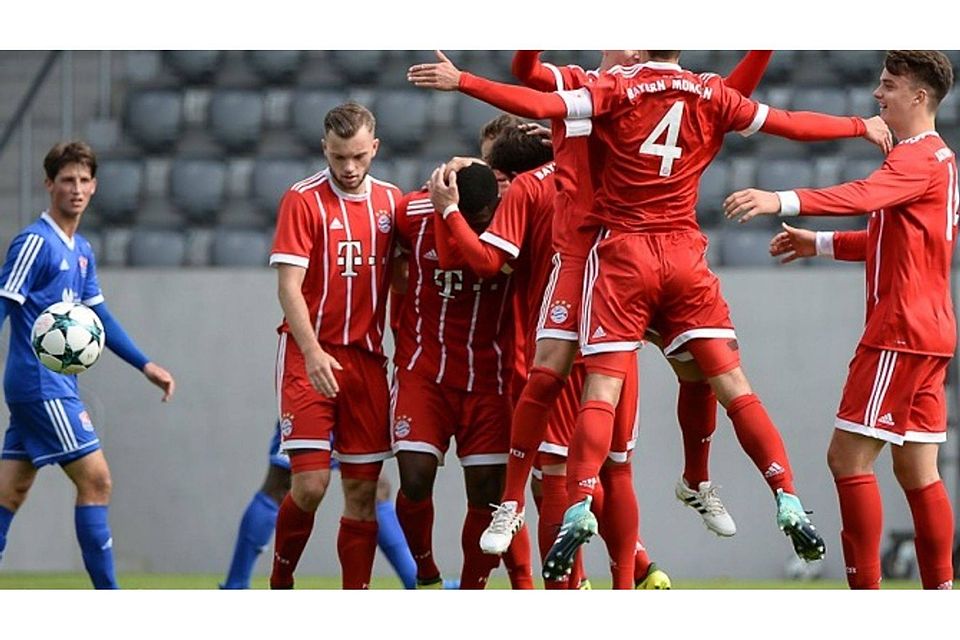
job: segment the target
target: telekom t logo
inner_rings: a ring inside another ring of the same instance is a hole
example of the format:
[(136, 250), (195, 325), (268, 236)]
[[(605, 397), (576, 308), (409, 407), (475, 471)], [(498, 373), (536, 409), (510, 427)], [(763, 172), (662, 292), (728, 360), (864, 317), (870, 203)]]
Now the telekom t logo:
[(358, 240), (338, 241), (337, 253), (338, 257), (337, 262), (338, 266), (345, 267), (341, 274), (343, 277), (355, 277), (360, 274), (353, 268), (363, 265), (362, 250), (362, 243)]
[(434, 274), (435, 283), (440, 290), (439, 295), (444, 298), (451, 299), (455, 298), (457, 293), (463, 289), (463, 274), (462, 270), (452, 270), (448, 271), (440, 269), (435, 269)]

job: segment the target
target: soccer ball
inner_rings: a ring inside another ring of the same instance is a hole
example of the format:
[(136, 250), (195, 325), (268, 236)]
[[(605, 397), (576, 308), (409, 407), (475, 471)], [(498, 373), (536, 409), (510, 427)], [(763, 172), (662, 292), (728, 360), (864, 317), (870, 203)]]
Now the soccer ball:
[(105, 331), (100, 319), (90, 308), (78, 303), (68, 302), (59, 302), (51, 305), (38, 316), (33, 325), (31, 335), (31, 343), (38, 358), (45, 367), (55, 372), (65, 374), (78, 374), (90, 368), (99, 358), (105, 343)]

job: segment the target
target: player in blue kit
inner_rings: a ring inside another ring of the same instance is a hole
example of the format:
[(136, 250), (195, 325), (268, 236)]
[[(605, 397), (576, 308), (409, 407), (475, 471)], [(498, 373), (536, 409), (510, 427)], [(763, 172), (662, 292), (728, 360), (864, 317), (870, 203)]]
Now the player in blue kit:
[(50, 195), (50, 208), (12, 240), (0, 276), (0, 328), (8, 315), (12, 322), (4, 382), (4, 395), (11, 415), (0, 458), (0, 558), (6, 545), (7, 534), (14, 515), (25, 500), (40, 467), (58, 463), (76, 487), (75, 527), (85, 567), (95, 588), (117, 588), (107, 513), (111, 494), (111, 476), (96, 431), (79, 397), (76, 376), (54, 373), (41, 365), (31, 346), (30, 335), (35, 318), (48, 306), (59, 301), (81, 302), (95, 311), (104, 325), (107, 346), (163, 391), (162, 401), (171, 399), (176, 385), (173, 376), (142, 353), (107, 308), (97, 279), (94, 254), (88, 241), (76, 232), (80, 221), (96, 189), (97, 158), (88, 145), (79, 141), (55, 145), (44, 159), (45, 185)]
[[(249, 589), (253, 569), (259, 555), (269, 544), (274, 532), (279, 505), (290, 488), (290, 463), (288, 455), (280, 449), (280, 432), (277, 424), (270, 446), (268, 473), (261, 487), (248, 504), (241, 521), (227, 578), (219, 587), (226, 589)], [(382, 476), (377, 487), (376, 511), (378, 526), (378, 547), (387, 558), (406, 590), (416, 588), (416, 565), (399, 523), (390, 493), (390, 486)], [(457, 580), (446, 580), (442, 582), (443, 588), (455, 589), (460, 586)], [(331, 460), (331, 469), (336, 468), (336, 460)]]

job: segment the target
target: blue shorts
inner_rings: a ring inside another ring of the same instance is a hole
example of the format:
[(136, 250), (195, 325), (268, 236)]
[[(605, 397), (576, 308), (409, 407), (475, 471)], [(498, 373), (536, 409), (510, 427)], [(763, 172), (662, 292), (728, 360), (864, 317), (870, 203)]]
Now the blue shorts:
[[(269, 464), (290, 471), (290, 460), (288, 454), (280, 449), (281, 437), (279, 422), (275, 426), (275, 430), (270, 445), (269, 460)], [(335, 459), (331, 459), (330, 464), (330, 469), (333, 470), (339, 468), (339, 462)]]
[(65, 465), (99, 449), (100, 443), (91, 420), (82, 402), (76, 398), (60, 398), (40, 401), (17, 403), (8, 403), (10, 422), (4, 438), (2, 454), (2, 459), (28, 460), (37, 468), (53, 463)]

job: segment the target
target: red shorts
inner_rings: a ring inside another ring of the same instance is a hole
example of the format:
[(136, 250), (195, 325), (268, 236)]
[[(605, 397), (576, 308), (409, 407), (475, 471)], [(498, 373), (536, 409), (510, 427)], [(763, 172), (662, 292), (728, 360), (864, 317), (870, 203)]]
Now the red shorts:
[(581, 330), (581, 349), (584, 355), (635, 350), (641, 346), (645, 331), (651, 326), (656, 327), (662, 339), (666, 357), (678, 356), (687, 342), (700, 338), (736, 338), (727, 303), (721, 294), (719, 279), (708, 267), (706, 260), (707, 239), (701, 232), (692, 230), (665, 234), (608, 232), (587, 260)]
[(850, 366), (835, 424), (835, 428), (879, 439), (899, 445), (905, 442), (940, 443), (946, 440), (946, 405), (944, 386), (950, 357), (932, 356), (885, 350), (859, 345)]
[(456, 438), (457, 453), (462, 466), (506, 464), (509, 449), (512, 408), (509, 396), (490, 393), (473, 393), (440, 385), (415, 372), (403, 369), (396, 371), (392, 395), (391, 445), (394, 452), (410, 451), (434, 454), (442, 465), (452, 436)]
[[(578, 360), (571, 371), (568, 381), (554, 405), (543, 441), (539, 447), (538, 451), (564, 457), (568, 457), (568, 447), (575, 428), (586, 376), (586, 368), (582, 360)], [(625, 377), (617, 410), (613, 436), (608, 457), (615, 462), (625, 462), (629, 460), (637, 440), (637, 419), (639, 374), (634, 357), (634, 366), (628, 370)]]
[(335, 398), (328, 398), (314, 389), (306, 375), (302, 353), (290, 335), (282, 332), (279, 343), (276, 373), (280, 406), (281, 449), (288, 452), (294, 450), (331, 450), (331, 435), (335, 442), (332, 456), (344, 464), (359, 464), (377, 462), (392, 457), (389, 435), (389, 395), (383, 358), (360, 348), (345, 346), (323, 345), (324, 350), (335, 358), (344, 369), (335, 373), (340, 389)]

